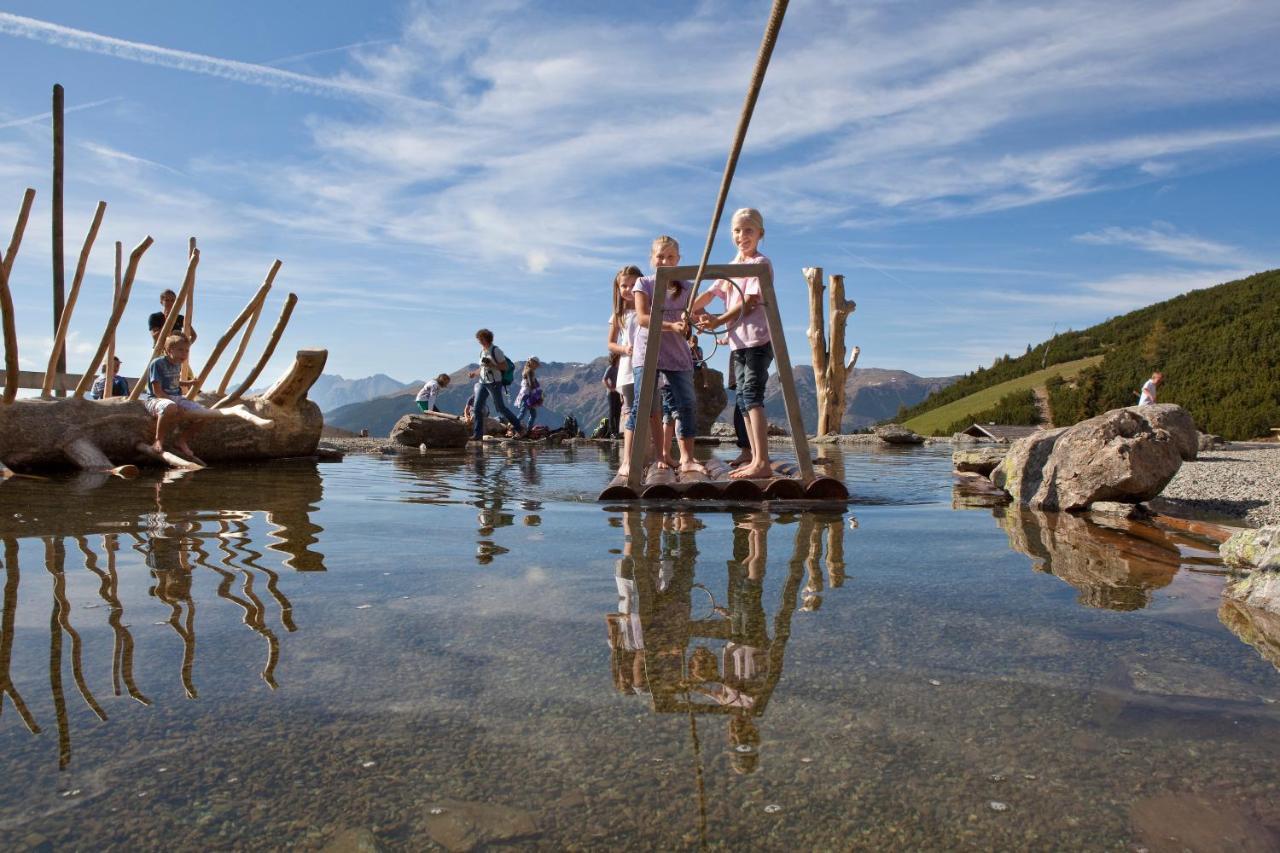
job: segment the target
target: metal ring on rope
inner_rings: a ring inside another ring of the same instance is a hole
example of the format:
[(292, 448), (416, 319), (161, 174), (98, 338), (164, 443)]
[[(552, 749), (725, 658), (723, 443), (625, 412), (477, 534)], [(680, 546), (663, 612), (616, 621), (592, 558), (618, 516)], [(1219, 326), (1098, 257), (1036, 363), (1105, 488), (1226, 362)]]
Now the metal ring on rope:
[[(705, 366), (718, 351), (720, 344), (720, 334), (727, 335), (741, 324), (746, 312), (744, 311), (739, 313), (738, 317), (719, 332), (700, 330), (713, 336), (713, 346), (710, 354), (704, 354), (702, 359), (694, 361), (695, 366)], [(723, 281), (729, 284), (738, 291), (739, 299), (739, 305), (744, 305), (746, 298), (742, 286), (732, 279), (717, 279), (717, 281)], [(690, 322), (691, 333), (696, 327)]]

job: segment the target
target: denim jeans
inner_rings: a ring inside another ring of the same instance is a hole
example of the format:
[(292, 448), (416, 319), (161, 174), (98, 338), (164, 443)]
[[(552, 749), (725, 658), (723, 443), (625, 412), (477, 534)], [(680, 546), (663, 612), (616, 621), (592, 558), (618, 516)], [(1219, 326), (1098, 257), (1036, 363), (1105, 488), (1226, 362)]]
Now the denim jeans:
[(527, 431), (532, 429), (535, 423), (537, 416), (537, 407), (531, 406), (522, 401), (517, 410), (517, 416), (514, 425), (517, 430), (521, 429), (522, 422), (526, 414), (528, 415), (528, 424), (523, 428)]
[(484, 424), (487, 413), (487, 399), (492, 396), (497, 414), (519, 430), (519, 419), (507, 406), (503, 392), (503, 388), (500, 382), (491, 383), (477, 383), (474, 410), (474, 416), (473, 437), (478, 440), (484, 436)]
[[(677, 433), (680, 438), (693, 438), (696, 434), (696, 402), (693, 385), (693, 371), (658, 370), (659, 374), (666, 378), (667, 384), (661, 390), (664, 402), (677, 418)], [(638, 400), (642, 379), (643, 367), (636, 367), (635, 372), (635, 385)], [(627, 421), (627, 429), (634, 430), (638, 406), (633, 406)]]
[(763, 407), (769, 368), (774, 358), (772, 343), (768, 343), (758, 346), (732, 350), (731, 361), (736, 377), (736, 407), (745, 414), (753, 408)]

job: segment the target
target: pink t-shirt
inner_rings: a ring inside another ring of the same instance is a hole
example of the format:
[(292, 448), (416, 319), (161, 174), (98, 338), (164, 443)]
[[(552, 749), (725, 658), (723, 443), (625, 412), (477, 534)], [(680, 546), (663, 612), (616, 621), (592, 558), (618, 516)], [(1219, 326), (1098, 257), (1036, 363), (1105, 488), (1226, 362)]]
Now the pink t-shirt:
[[(761, 303), (757, 302), (755, 308), (740, 317), (727, 334), (731, 350), (735, 350), (763, 345), (771, 341), (765, 311)], [(724, 281), (716, 281), (708, 290), (725, 300), (726, 310), (732, 310), (738, 306), (744, 296), (762, 296), (759, 279), (755, 277), (736, 279), (737, 288)], [(743, 263), (764, 263), (772, 270), (771, 261), (765, 256), (759, 253), (755, 258), (749, 259)]]

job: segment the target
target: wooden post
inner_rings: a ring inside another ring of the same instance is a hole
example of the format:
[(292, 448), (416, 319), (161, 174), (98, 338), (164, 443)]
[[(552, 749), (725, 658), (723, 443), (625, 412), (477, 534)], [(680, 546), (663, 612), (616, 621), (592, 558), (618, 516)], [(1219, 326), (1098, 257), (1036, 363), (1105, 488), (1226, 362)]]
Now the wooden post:
[[(55, 336), (64, 310), (64, 247), (63, 243), (64, 227), (63, 204), (64, 176), (64, 89), (59, 83), (53, 86), (52, 109), (53, 154), (52, 199), (51, 221), (52, 225), (53, 305), (53, 324)], [(55, 347), (55, 368), (57, 372), (66, 372), (65, 347), (64, 343)], [(59, 397), (65, 393), (60, 391)]]
[[(251, 318), (256, 321), (282, 262), (277, 258), (269, 270), (265, 280), (246, 306), (218, 341), (192, 387), (187, 394), (187, 398), (195, 400), (204, 382), (212, 370), (217, 360), (243, 324)], [(225, 394), (225, 388), (219, 388), (219, 395)], [(224, 379), (224, 386), (230, 377), (229, 373)], [(237, 354), (237, 361), (243, 350), (243, 346)], [(243, 343), (247, 343), (247, 332)]]
[[(113, 395), (113, 387), (115, 375), (114, 362), (115, 358), (115, 337), (113, 333), (109, 339), (105, 365), (106, 364), (103, 399), (110, 399)], [(114, 281), (112, 307), (113, 314), (116, 306), (120, 299), (122, 276), (122, 241), (115, 241)]]
[(824, 333), (823, 280), (823, 268), (805, 268), (804, 273), (809, 290), (810, 323), (807, 334), (810, 343), (817, 395), (818, 411), (817, 435), (836, 434), (840, 433), (846, 402), (845, 381), (856, 360), (858, 351), (856, 347), (853, 359), (845, 365), (845, 335), (848, 315), (856, 309), (855, 303), (844, 298), (844, 278), (839, 275), (830, 275), (829, 310), (829, 330)]
[(776, 365), (795, 451), (803, 482), (807, 487), (814, 479), (814, 472), (805, 430), (803, 422), (784, 330), (773, 285), (771, 267), (767, 264), (757, 265), (762, 298), (775, 357)]
[(3, 327), (4, 350), (6, 378), (3, 399), (4, 404), (12, 403), (16, 397), (19, 383), (19, 372), (18, 345), (14, 306), (9, 285), (9, 276), (23, 236), (35, 195), (35, 189), (27, 188), (6, 254), (0, 260), (0, 321)]
[[(82, 376), (74, 392), (74, 397), (81, 399), (90, 388), (95, 375), (108, 348), (114, 340), (115, 332), (129, 298), (131, 289), (141, 257), (154, 242), (148, 235), (132, 252), (125, 272), (119, 295), (92, 361)], [(145, 365), (138, 384), (145, 384)]]
[[(194, 282), (187, 299), (184, 332), (190, 339), (194, 331)], [(193, 378), (190, 357), (182, 366), (181, 376), (185, 381)], [(197, 245), (196, 237), (192, 236), (189, 240), (189, 256), (196, 251)]]
[[(65, 340), (86, 270), (89, 257), (105, 212), (106, 206), (105, 201), (99, 201), (91, 224), (80, 253), (70, 292), (62, 311), (61, 318), (56, 327), (55, 338), (42, 386), (41, 397), (50, 398), (55, 378), (61, 373), (65, 373)], [(59, 382), (59, 396), (64, 396), (66, 391)]]
[[(183, 283), (172, 308), (167, 314), (165, 320), (150, 357), (149, 362), (159, 356), (164, 350), (165, 339), (171, 334), (179, 312), (179, 308), (187, 298), (194, 284), (195, 271), (199, 261), (200, 254), (198, 249), (192, 251)], [(146, 378), (144, 374), (131, 390), (128, 400), (137, 400), (146, 386)]]
[(297, 295), (291, 292), (287, 297), (280, 316), (275, 327), (272, 331), (266, 347), (257, 364), (239, 387), (231, 394), (218, 401), (212, 408), (217, 409), (226, 408), (238, 400), (243, 394), (247, 392), (264, 368), (271, 357), (286, 327), (297, 301)]

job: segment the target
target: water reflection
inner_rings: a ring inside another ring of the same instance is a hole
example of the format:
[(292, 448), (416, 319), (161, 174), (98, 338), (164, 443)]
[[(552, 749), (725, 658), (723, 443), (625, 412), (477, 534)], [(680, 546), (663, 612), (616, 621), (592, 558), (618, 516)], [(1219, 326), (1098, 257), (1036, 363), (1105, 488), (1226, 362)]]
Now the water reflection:
[[(744, 775), (758, 771), (761, 760), (761, 719), (781, 678), (795, 612), (818, 610), (825, 590), (842, 587), (846, 579), (843, 544), (844, 516), (808, 514), (777, 516), (761, 511), (733, 513), (732, 551), (723, 576), (705, 564), (700, 575), (697, 533), (705, 528), (703, 519), (686, 512), (631, 510), (621, 516), (625, 539), (616, 568), (618, 608), (605, 616), (613, 684), (620, 693), (647, 696), (655, 713), (688, 715), (700, 798), (703, 794), (700, 717), (710, 715), (726, 718), (723, 735), (733, 772)], [(777, 543), (780, 527), (795, 525), (791, 553), (782, 581), (766, 585), (770, 533)], [(701, 802), (705, 840), (705, 804)]]
[[(325, 571), (323, 555), (311, 548), (322, 529), (310, 520), (322, 497), (321, 481), (313, 466), (302, 466), (283, 477), (250, 469), (201, 471), (193, 476), (168, 476), (151, 482), (87, 481), (82, 477), (63, 482), (6, 484), (5, 495), (24, 511), (3, 514), (0, 523), (5, 579), (0, 642), (0, 711), (7, 696), (32, 734), (42, 730), (14, 680), (12, 667), (21, 609), (29, 612), (38, 603), (20, 602), (23, 544), (40, 543), (52, 601), (49, 629), (48, 678), (58, 740), (60, 769), (71, 763), (72, 741), (63, 673), (69, 659), (74, 690), (99, 721), (109, 717), (84, 672), (85, 642), (80, 632), (100, 625), (73, 625), (73, 604), (67, 586), (78, 562), (95, 578), (97, 603), (83, 605), (91, 612), (104, 606), (112, 640), (111, 687), (116, 698), (126, 695), (144, 706), (153, 704), (135, 678), (135, 642), (121, 594), (120, 553), (126, 542), (149, 572), (149, 595), (168, 607), (168, 623), (183, 648), (177, 677), (187, 698), (199, 697), (194, 675), (197, 656), (197, 613), (200, 603), (194, 591), (196, 574), (206, 571), (217, 577), (216, 595), (241, 609), (241, 622), (264, 641), (260, 678), (274, 690), (281, 650), (279, 636), (269, 623), (277, 622), (285, 632), (297, 631), (292, 604), (280, 585), (281, 574), (261, 562), (266, 554), (254, 546), (256, 518), (261, 516), (268, 526), (264, 549), (279, 554), (278, 563), (301, 572)], [(29, 595), (45, 595), (38, 584)], [(75, 549), (69, 559), (68, 540)]]

